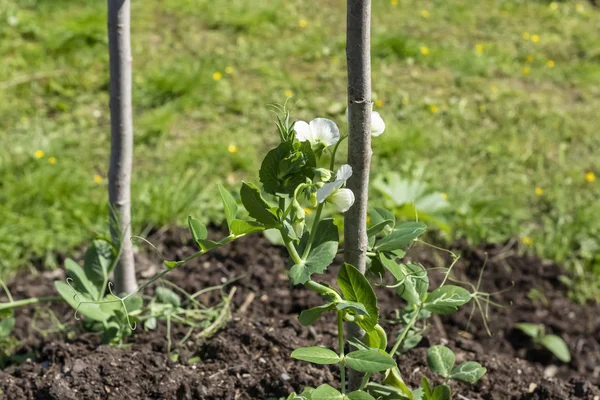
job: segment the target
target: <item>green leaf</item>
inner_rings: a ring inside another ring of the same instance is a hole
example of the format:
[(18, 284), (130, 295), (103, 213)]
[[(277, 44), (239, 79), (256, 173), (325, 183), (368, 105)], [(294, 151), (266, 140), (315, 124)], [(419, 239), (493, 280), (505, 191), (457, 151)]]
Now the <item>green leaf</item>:
[(420, 236), (426, 231), (426, 225), (421, 222), (408, 222), (400, 225), (391, 233), (378, 241), (375, 247), (376, 250), (381, 251), (391, 251), (399, 249), (404, 249)]
[(76, 262), (71, 259), (67, 258), (65, 261), (65, 267), (67, 278), (69, 278), (73, 281), (73, 285), (76, 290), (85, 294), (87, 294), (93, 299), (99, 299), (99, 291), (104, 282), (98, 283), (98, 287), (92, 282), (86, 276), (84, 271)]
[(166, 260), (163, 263), (168, 269), (172, 269), (177, 267), (183, 263), (183, 261), (170, 261)]
[(440, 385), (435, 388), (431, 397), (431, 400), (450, 400), (452, 396), (450, 388), (447, 385), (443, 384), (441, 385)]
[(111, 294), (109, 294), (102, 299), (98, 304), (101, 310), (105, 313), (112, 316), (120, 312), (124, 314), (123, 307), (121, 300), (117, 297)]
[(148, 330), (153, 330), (156, 328), (157, 324), (157, 320), (155, 317), (151, 317), (144, 321), (144, 328)]
[(181, 303), (179, 296), (175, 292), (170, 289), (163, 287), (158, 286), (156, 289), (155, 295), (157, 300), (161, 303), (166, 304), (170, 304), (175, 307), (179, 307)]
[(248, 234), (255, 232), (263, 231), (266, 228), (262, 224), (252, 221), (246, 221), (235, 219), (230, 222), (230, 230), (233, 235), (238, 236)]
[(89, 281), (91, 281), (96, 287), (100, 286), (108, 279), (108, 275), (112, 272), (114, 257), (113, 247), (109, 242), (102, 240), (94, 240), (87, 250), (84, 257), (84, 272)]
[(571, 362), (571, 357), (570, 352), (567, 345), (563, 339), (558, 336), (554, 335), (547, 335), (541, 338), (540, 343), (550, 351), (560, 360), (566, 363)]
[(134, 311), (141, 309), (141, 308), (143, 304), (143, 300), (141, 295), (134, 295), (124, 300), (125, 305), (128, 313), (132, 313)]
[(345, 263), (340, 269), (338, 274), (337, 281), (345, 300), (356, 302), (363, 304), (369, 316), (362, 316), (356, 319), (356, 324), (366, 331), (372, 331), (378, 322), (378, 312), (377, 299), (374, 291), (367, 279), (356, 268), (349, 264)]
[(294, 143), (289, 141), (285, 141), (267, 153), (261, 165), (259, 173), (260, 180), (266, 192), (272, 194), (285, 194), (292, 195), (298, 185), (305, 182), (307, 178), (312, 179), (314, 176), (313, 168), (316, 167), (316, 161), (314, 153), (311, 148), (310, 143)]
[(320, 317), (322, 313), (326, 312), (335, 308), (335, 303), (332, 302), (324, 305), (315, 307), (305, 310), (300, 313), (299, 318), (300, 323), (304, 326), (308, 326), (312, 324)]
[(375, 400), (375, 398), (369, 394), (363, 391), (359, 390), (347, 394), (347, 399), (350, 400)]
[(442, 377), (447, 378), (449, 377), (454, 366), (455, 360), (455, 356), (452, 350), (445, 346), (441, 345), (436, 345), (429, 348), (427, 355), (427, 362), (430, 370), (441, 375)]
[(9, 336), (13, 329), (15, 324), (15, 318), (10, 317), (12, 318), (7, 318), (0, 321), (0, 338), (7, 337)]
[(450, 377), (452, 379), (474, 384), (485, 374), (487, 370), (478, 363), (473, 361), (469, 361), (461, 364), (455, 367), (452, 371)]
[(336, 303), (336, 308), (341, 311), (349, 310), (351, 315), (360, 315), (369, 316), (369, 315), (364, 305), (360, 303), (352, 301), (343, 300)]
[(396, 262), (395, 259), (389, 258), (382, 252), (378, 252), (378, 258), (381, 263), (394, 277), (398, 282), (406, 278), (406, 273), (405, 268)]
[(371, 209), (369, 215), (370, 215), (373, 226), (385, 221), (392, 221), (391, 228), (395, 227), (395, 216), (393, 212), (383, 208), (376, 207)]
[(403, 283), (396, 288), (396, 292), (406, 301), (411, 305), (420, 304), (425, 297), (429, 286), (429, 280), (427, 274), (427, 272), (422, 265), (414, 263), (405, 264), (399, 264), (405, 277)]
[(373, 225), (367, 229), (367, 236), (370, 238), (375, 236), (385, 229), (388, 226), (392, 226), (394, 221), (390, 220), (385, 220)]
[(390, 368), (396, 367), (396, 363), (392, 357), (383, 351), (375, 349), (371, 349), (367, 350), (358, 350), (351, 352), (345, 357), (346, 363), (349, 367), (357, 371), (367, 373), (372, 373), (386, 370)]
[(343, 395), (339, 391), (332, 387), (326, 384), (323, 384), (315, 389), (311, 394), (311, 400), (343, 400)]
[(340, 360), (338, 354), (331, 350), (323, 347), (318, 347), (306, 347), (297, 349), (292, 352), (291, 356), (296, 359), (311, 362), (317, 364), (337, 364)]
[(425, 308), (430, 311), (441, 314), (445, 314), (453, 312), (457, 310), (459, 306), (461, 306), (469, 302), (472, 297), (470, 292), (461, 287), (453, 285), (446, 285), (438, 288), (428, 295), (424, 304)]
[(543, 327), (539, 324), (530, 323), (522, 322), (524, 323), (519, 323), (515, 324), (515, 328), (520, 330), (529, 336), (533, 338), (537, 338), (538, 336), (542, 331)]
[(229, 227), (231, 228), (232, 223), (236, 217), (238, 208), (237, 202), (236, 201), (229, 191), (228, 191), (220, 184), (218, 184), (219, 191), (222, 199), (226, 220)]
[(294, 285), (303, 284), (307, 282), (313, 273), (323, 273), (331, 263), (337, 252), (337, 243), (329, 242), (311, 250), (307, 259), (304, 263), (294, 265), (289, 272), (289, 277), (291, 278)]
[(208, 236), (208, 231), (205, 225), (199, 220), (189, 215), (188, 220), (188, 225), (194, 241), (199, 244), (201, 240), (206, 240)]
[(423, 390), (423, 393), (425, 397), (425, 400), (429, 400), (431, 398), (432, 394), (432, 392), (430, 384), (428, 380), (425, 376), (422, 376), (421, 382), (421, 386)]
[(274, 227), (279, 224), (277, 216), (271, 211), (271, 206), (263, 198), (258, 188), (251, 184), (243, 182), (240, 192), (242, 202), (251, 217), (269, 227)]
[(78, 309), (78, 312), (93, 320), (102, 322), (107, 320), (113, 315), (103, 311), (97, 303), (87, 295), (75, 292), (67, 283), (60, 281), (55, 281), (54, 284), (56, 289), (61, 297), (74, 309)]
[(412, 393), (409, 387), (405, 383), (402, 378), (401, 374), (398, 368), (394, 367), (386, 371), (385, 376), (382, 382), (387, 385), (391, 386), (401, 391), (403, 395), (410, 399), (414, 398), (413, 397)]

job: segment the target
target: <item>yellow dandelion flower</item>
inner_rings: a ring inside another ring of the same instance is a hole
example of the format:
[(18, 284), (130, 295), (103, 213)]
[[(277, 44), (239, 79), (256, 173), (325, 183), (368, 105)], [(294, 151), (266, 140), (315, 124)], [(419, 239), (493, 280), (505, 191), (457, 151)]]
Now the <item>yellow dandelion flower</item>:
[(233, 74), (234, 70), (235, 69), (231, 66), (227, 66), (225, 69), (225, 72), (228, 74)]
[(532, 55), (528, 55), (526, 59), (528, 63), (529, 62), (530, 63), (534, 61), (534, 56)]
[(93, 181), (98, 184), (103, 182), (103, 180), (102, 176), (101, 176), (97, 174), (95, 176), (94, 174)]
[(596, 179), (595, 173), (590, 171), (585, 174), (585, 180), (590, 183), (595, 181)]
[(429, 18), (430, 14), (429, 11), (425, 10), (422, 10), (421, 12), (421, 16), (424, 18)]
[(213, 80), (218, 81), (222, 79), (222, 73), (217, 71), (218, 72), (214, 72), (212, 76), (213, 78)]
[(527, 41), (528, 40), (530, 40), (530, 36), (531, 37), (529, 33), (527, 32), (523, 32), (522, 37), (523, 39)]
[(304, 28), (306, 28), (308, 24), (308, 22), (306, 20), (302, 19), (301, 18), (298, 22), (299, 27)]
[(522, 68), (522, 71), (523, 75), (527, 75), (529, 74), (531, 70), (530, 67), (526, 66)]
[(231, 143), (228, 147), (228, 151), (231, 153), (235, 153), (238, 152), (238, 147), (236, 145), (232, 144)]
[(549, 6), (551, 10), (555, 11), (556, 10), (558, 9), (558, 4), (555, 2), (551, 2)]
[(531, 37), (531, 41), (535, 43), (541, 42), (540, 41), (540, 36), (537, 34), (533, 34)]
[(420, 49), (420, 53), (423, 55), (428, 55), (430, 51), (428, 47), (424, 46), (421, 46)]
[(305, 207), (304, 210), (305, 214), (308, 215), (311, 213), (312, 213), (312, 209), (307, 207)]
[(398, 4), (398, 0), (390, 0), (391, 5), (396, 6)]
[(538, 197), (539, 196), (543, 195), (543, 189), (540, 187), (536, 187), (535, 189), (535, 193)]
[(484, 49), (483, 45), (481, 44), (476, 44), (475, 46), (475, 50), (478, 54), (482, 54)]
[(288, 89), (284, 92), (286, 98), (294, 96), (293, 95), (293, 94), (292, 90)]
[(41, 150), (36, 150), (34, 153), (34, 157), (38, 159), (40, 159), (44, 157), (44, 152)]
[(378, 99), (375, 101), (375, 105), (378, 107), (382, 107), (384, 104), (385, 103), (384, 100), (380, 99)]
[(56, 164), (57, 160), (55, 157), (49, 157), (48, 159), (48, 163), (53, 165)]
[(584, 6), (582, 4), (578, 3), (575, 8), (577, 12), (582, 13), (584, 10)]
[(441, 193), (442, 198), (447, 201), (449, 197), (447, 193), (443, 192), (445, 193)]
[(402, 104), (404, 105), (408, 105), (409, 103), (409, 98), (407, 97), (403, 97), (402, 100)]
[(555, 62), (552, 60), (548, 60), (546, 64), (548, 68), (554, 68), (555, 66)]
[(437, 105), (430, 105), (429, 108), (430, 112), (436, 114), (434, 113), (438, 113), (439, 109)]
[(371, 222), (371, 218), (368, 214), (366, 217), (366, 222), (369, 223)]
[(498, 93), (499, 89), (497, 86), (493, 85), (491, 88), (491, 92), (494, 93)]
[(523, 244), (529, 246), (533, 244), (533, 241), (531, 237), (527, 236), (526, 236), (522, 238), (521, 241)]

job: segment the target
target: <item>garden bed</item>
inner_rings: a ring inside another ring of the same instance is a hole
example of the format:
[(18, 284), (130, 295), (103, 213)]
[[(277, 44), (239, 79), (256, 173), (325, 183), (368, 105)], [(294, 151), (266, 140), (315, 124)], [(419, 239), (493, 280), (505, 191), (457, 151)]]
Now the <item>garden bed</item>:
[[(174, 363), (167, 352), (166, 329), (162, 322), (156, 330), (145, 332), (140, 326), (126, 348), (115, 348), (99, 344), (97, 336), (87, 333), (65, 337), (64, 333), (41, 334), (32, 327), (33, 309), (19, 309), (14, 333), (22, 342), (16, 354), (28, 356), (21, 364), (10, 365), (0, 372), (1, 399), (257, 399), (279, 398), (306, 385), (316, 386), (324, 382), (333, 382), (338, 370), (291, 359), (290, 354), (294, 348), (319, 344), (334, 347), (337, 329), (333, 315), (326, 316), (310, 328), (302, 327), (296, 317), (302, 309), (321, 304), (319, 296), (302, 288), (291, 288), (285, 271), (285, 252), (262, 238), (255, 236), (242, 239), (185, 265), (166, 277), (190, 293), (237, 277), (231, 320), (215, 336), (179, 349), (180, 359)], [(457, 361), (476, 360), (489, 370), (477, 385), (452, 384), (459, 399), (593, 399), (600, 394), (600, 305), (574, 305), (565, 296), (566, 289), (558, 278), (564, 272), (560, 266), (530, 257), (518, 256), (514, 250), (501, 246), (473, 249), (458, 243), (454, 249), (464, 255), (453, 270), (457, 279), (475, 282), (488, 252), (488, 261), (480, 290), (494, 292), (515, 285), (512, 289), (494, 298), (506, 308), (491, 308), (489, 322), (492, 338), (487, 334), (480, 316), (476, 314), (467, 329), (470, 307), (463, 307), (460, 312), (435, 320), (421, 344), (401, 357), (398, 364), (408, 384), (417, 385), (422, 374), (432, 377), (426, 368), (426, 344), (445, 344), (456, 352)], [(562, 363), (545, 351), (533, 347), (532, 342), (512, 327), (522, 321), (543, 323), (549, 331), (562, 337), (568, 344), (573, 358), (569, 364)], [(52, 280), (63, 277), (55, 271), (34, 276), (23, 275), (10, 285), (14, 297), (55, 296)], [(194, 251), (186, 231), (172, 230), (152, 238), (168, 259), (183, 258)], [(419, 244), (411, 253), (412, 258), (429, 267), (448, 265), (448, 255)], [(395, 309), (402, 307), (402, 300), (388, 289), (381, 291), (380, 304), (386, 327), (393, 323)], [(161, 267), (147, 254), (139, 254), (138, 267), (144, 273)], [(74, 321), (74, 310), (56, 303), (52, 308), (61, 321)], [(217, 290), (201, 299), (209, 305), (221, 300)], [(174, 325), (174, 334), (179, 340), (187, 330)], [(334, 284), (336, 267), (322, 279)], [(201, 361), (188, 363), (191, 357), (199, 357)]]

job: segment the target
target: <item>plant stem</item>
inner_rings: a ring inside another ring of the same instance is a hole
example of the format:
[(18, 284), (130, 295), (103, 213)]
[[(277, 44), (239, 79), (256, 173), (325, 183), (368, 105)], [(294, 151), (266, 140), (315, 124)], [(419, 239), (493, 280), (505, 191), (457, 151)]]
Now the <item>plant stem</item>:
[(335, 163), (335, 159), (338, 148), (341, 143), (344, 139), (348, 138), (348, 135), (344, 136), (342, 136), (339, 141), (335, 144), (331, 153), (330, 168), (330, 170), (334, 171)]
[(338, 341), (340, 364), (339, 362), (340, 368), (341, 390), (341, 394), (345, 394), (346, 390), (345, 367), (344, 341), (344, 332), (343, 313), (339, 311), (337, 312), (338, 328)]
[(302, 257), (303, 260), (306, 260), (311, 249), (314, 238), (316, 234), (318, 223), (319, 223), (322, 212), (324, 206), (324, 202), (318, 205), (314, 220), (311, 229), (309, 238), (305, 249), (304, 250)]
[(373, 373), (366, 373), (363, 378), (359, 388), (359, 390), (364, 390), (364, 389), (368, 383), (372, 374)]
[(0, 310), (10, 309), (28, 305), (43, 303), (64, 301), (62, 297), (41, 297), (39, 298), (32, 298), (14, 301), (9, 302), (0, 304)]
[(408, 332), (413, 326), (415, 324), (422, 307), (420, 305), (414, 312), (413, 316), (402, 332), (400, 336), (398, 338), (391, 351), (390, 350), (390, 355), (394, 355), (398, 349), (400, 345), (404, 340), (405, 339)]

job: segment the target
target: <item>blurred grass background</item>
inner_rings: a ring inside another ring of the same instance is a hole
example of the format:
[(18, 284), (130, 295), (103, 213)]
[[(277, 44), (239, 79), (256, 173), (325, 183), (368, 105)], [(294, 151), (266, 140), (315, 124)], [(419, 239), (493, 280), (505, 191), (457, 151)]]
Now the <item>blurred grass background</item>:
[[(600, 112), (600, 10), (587, 1), (497, 0), (373, 0), (372, 44), (373, 96), (388, 128), (374, 143), (373, 180), (392, 170), (404, 180), (400, 184), (439, 194), (444, 200), (431, 212), (448, 240), (465, 237), (473, 243), (519, 241), (518, 249), (566, 264), (575, 277), (574, 296), (579, 299), (600, 298)], [(184, 224), (189, 213), (209, 220), (219, 215), (214, 184), (220, 180), (236, 187), (241, 179), (256, 180), (258, 164), (266, 149), (278, 141), (268, 104), (281, 103), (290, 95), (297, 120), (326, 116), (345, 129), (345, 0), (302, 1), (267, 0), (132, 0), (135, 154), (133, 189), (134, 232), (141, 233), (153, 227)], [(106, 182), (110, 132), (108, 109), (108, 57), (104, 0), (0, 0), (0, 193), (0, 275), (33, 265), (56, 266), (56, 253), (65, 253), (107, 229)], [(387, 202), (379, 190), (372, 190), (375, 201)]]

